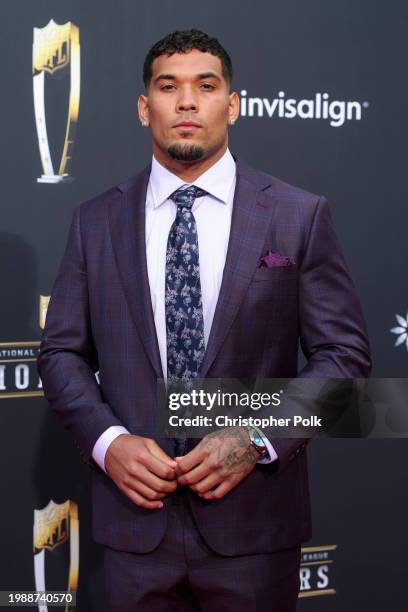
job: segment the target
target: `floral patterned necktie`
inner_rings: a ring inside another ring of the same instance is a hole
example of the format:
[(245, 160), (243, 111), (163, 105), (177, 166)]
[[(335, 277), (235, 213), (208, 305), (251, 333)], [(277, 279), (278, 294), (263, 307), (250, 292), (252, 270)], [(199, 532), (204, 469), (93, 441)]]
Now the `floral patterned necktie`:
[[(193, 185), (189, 187), (176, 190), (170, 197), (177, 206), (176, 218), (170, 230), (167, 244), (165, 278), (165, 308), (167, 339), (167, 368), (168, 390), (170, 390), (171, 381), (184, 381), (187, 385), (191, 379), (197, 376), (202, 362), (205, 350), (202, 300), (200, 280), (198, 240), (196, 222), (191, 209), (196, 198), (205, 196), (207, 192)], [(185, 442), (185, 440), (176, 439), (176, 455), (184, 454)]]

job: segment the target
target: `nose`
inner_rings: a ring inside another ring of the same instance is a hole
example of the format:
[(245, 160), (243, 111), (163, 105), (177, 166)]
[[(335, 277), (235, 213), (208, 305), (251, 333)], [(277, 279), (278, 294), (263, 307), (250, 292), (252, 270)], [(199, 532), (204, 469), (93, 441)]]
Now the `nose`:
[(198, 106), (197, 100), (191, 87), (184, 87), (179, 90), (180, 94), (177, 103), (177, 109), (180, 113), (180, 111), (193, 111), (197, 110)]

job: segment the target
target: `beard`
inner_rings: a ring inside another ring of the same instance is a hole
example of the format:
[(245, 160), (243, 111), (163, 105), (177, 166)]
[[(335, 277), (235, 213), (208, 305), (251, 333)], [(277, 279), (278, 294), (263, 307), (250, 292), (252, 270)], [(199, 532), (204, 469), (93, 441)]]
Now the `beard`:
[(178, 161), (187, 162), (194, 162), (204, 157), (205, 151), (203, 147), (197, 145), (191, 144), (175, 144), (168, 147), (167, 151), (171, 158)]

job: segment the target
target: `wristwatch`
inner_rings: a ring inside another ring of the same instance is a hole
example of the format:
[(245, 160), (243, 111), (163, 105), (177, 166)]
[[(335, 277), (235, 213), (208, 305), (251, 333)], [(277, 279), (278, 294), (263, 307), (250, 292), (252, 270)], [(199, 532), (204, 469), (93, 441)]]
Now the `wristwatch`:
[(268, 453), (268, 451), (261, 434), (257, 428), (252, 426), (247, 426), (248, 431), (252, 447), (256, 450), (260, 457), (260, 458), (265, 457)]

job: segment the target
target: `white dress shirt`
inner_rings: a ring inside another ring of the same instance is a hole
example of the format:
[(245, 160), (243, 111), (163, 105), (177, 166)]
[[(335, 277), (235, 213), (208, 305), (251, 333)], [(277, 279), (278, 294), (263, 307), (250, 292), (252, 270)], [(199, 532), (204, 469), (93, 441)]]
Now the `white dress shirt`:
[[(205, 346), (207, 346), (222, 280), (228, 245), (236, 180), (236, 164), (228, 148), (223, 156), (212, 166), (194, 181), (194, 185), (206, 191), (208, 195), (196, 199), (192, 207), (192, 211), (196, 220), (199, 248), (200, 277), (203, 311), (204, 333)], [(181, 187), (190, 185), (161, 165), (153, 155), (151, 171), (146, 196), (146, 246), (147, 266), (153, 312), (164, 378), (167, 378), (167, 338), (165, 312), (165, 267), (168, 236), (176, 215), (177, 206), (168, 196)], [(111, 426), (98, 438), (91, 456), (105, 472), (105, 455), (108, 447), (118, 435), (129, 432), (125, 427)], [(262, 459), (259, 463), (270, 463), (278, 457), (267, 437), (262, 437), (270, 455)]]

